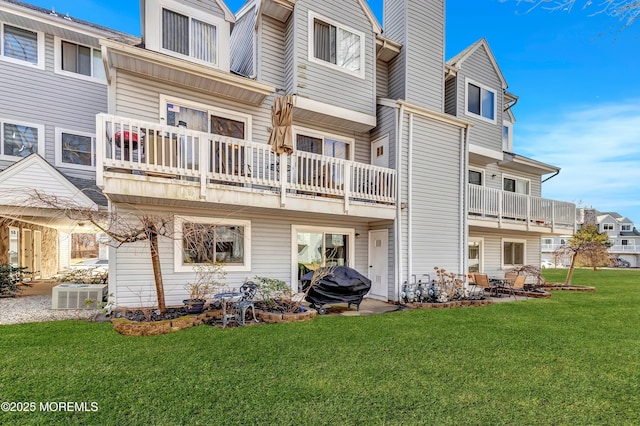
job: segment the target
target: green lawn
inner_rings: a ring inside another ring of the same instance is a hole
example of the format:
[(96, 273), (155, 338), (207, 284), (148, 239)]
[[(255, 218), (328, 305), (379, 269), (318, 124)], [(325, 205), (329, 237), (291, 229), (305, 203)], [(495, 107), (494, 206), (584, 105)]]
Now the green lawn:
[[(36, 412), (0, 414), (0, 424), (141, 424), (158, 425), (197, 424), (341, 425), (348, 424), (512, 424), (584, 425), (589, 424), (638, 424), (640, 420), (640, 271), (577, 270), (572, 283), (598, 287), (595, 293), (556, 292), (551, 299), (495, 304), (488, 307), (407, 311), (367, 317), (318, 317), (312, 322), (225, 329), (203, 326), (168, 335), (153, 337), (124, 337), (112, 331), (111, 325), (71, 321), (5, 326), (0, 327), (1, 370), (0, 375), (0, 401), (36, 402)], [(60, 401), (97, 403), (97, 412), (41, 412), (40, 403)], [(563, 281), (566, 270), (545, 270), (548, 281)]]

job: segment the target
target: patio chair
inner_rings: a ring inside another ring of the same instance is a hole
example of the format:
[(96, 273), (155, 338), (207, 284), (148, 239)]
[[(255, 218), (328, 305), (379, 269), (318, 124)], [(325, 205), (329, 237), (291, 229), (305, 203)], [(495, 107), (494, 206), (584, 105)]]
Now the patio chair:
[(257, 292), (257, 285), (251, 281), (246, 281), (240, 288), (240, 292), (242, 295), (239, 300), (232, 303), (231, 310), (235, 317), (238, 324), (244, 326), (245, 324), (245, 319), (246, 311), (251, 308), (253, 319), (256, 323), (258, 321), (255, 315), (254, 298)]
[(487, 275), (485, 274), (474, 274), (474, 277), (475, 285), (481, 288), (490, 295), (492, 294), (497, 295), (497, 287), (491, 284)]
[(524, 286), (526, 279), (526, 275), (509, 274), (505, 274), (505, 289), (509, 294), (509, 296), (513, 295), (516, 300), (516, 291), (520, 291), (524, 290)]

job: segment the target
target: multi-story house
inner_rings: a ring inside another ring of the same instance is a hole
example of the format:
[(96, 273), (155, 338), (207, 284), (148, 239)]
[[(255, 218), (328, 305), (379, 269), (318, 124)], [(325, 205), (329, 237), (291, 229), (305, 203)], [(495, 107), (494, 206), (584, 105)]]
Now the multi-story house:
[[(612, 258), (618, 258), (629, 263), (629, 266), (634, 267), (640, 266), (640, 233), (630, 219), (615, 212), (600, 212), (594, 209), (586, 208), (582, 208), (578, 210), (578, 224), (593, 223), (598, 226), (598, 231), (608, 234), (611, 245), (608, 250)], [(564, 235), (552, 237), (542, 237), (542, 260), (548, 260), (553, 263), (568, 264), (569, 259), (555, 259), (554, 254), (556, 249), (567, 242), (571, 235)]]
[(73, 198), (77, 204), (90, 208), (106, 207), (106, 201), (95, 184), (95, 115), (107, 109), (107, 87), (99, 39), (106, 38), (128, 43), (138, 43), (134, 37), (48, 10), (13, 0), (0, 0), (0, 140), (0, 262), (24, 267), (38, 276), (47, 277), (68, 266), (70, 258), (69, 232), (86, 232), (78, 223), (63, 218), (59, 211), (33, 202), (33, 189), (66, 199)]
[(540, 265), (540, 237), (567, 234), (572, 234), (575, 228), (575, 205), (571, 203), (541, 198), (542, 183), (560, 172), (559, 168), (514, 153), (514, 131), (515, 119), (512, 108), (518, 100), (517, 96), (507, 91), (507, 83), (485, 39), (481, 39), (448, 61), (446, 67), (445, 112), (474, 123), (469, 137), (467, 201), (468, 225), (468, 258), (469, 270), (495, 274), (519, 265)]
[[(484, 41), (444, 65), (444, 1), (394, 0), (385, 1), (385, 34), (364, 0), (251, 0), (234, 16), (222, 1), (141, 1), (142, 45), (134, 46), (114, 40), (101, 40), (109, 92), (108, 113), (96, 116), (97, 182), (109, 199), (111, 208), (123, 214), (141, 212), (170, 218), (173, 238), (161, 238), (159, 250), (167, 304), (177, 304), (187, 295), (183, 285), (194, 278), (194, 265), (213, 260), (223, 263), (230, 286), (256, 275), (282, 279), (297, 290), (300, 274), (322, 265), (349, 265), (372, 278), (371, 297), (397, 301), (401, 282), (432, 273), (435, 266), (465, 274), (471, 242), (482, 257), (472, 257), (470, 268), (496, 272), (518, 263), (540, 263), (540, 236), (572, 228), (573, 205), (540, 198), (541, 177), (558, 169), (512, 153), (503, 147), (503, 124), (515, 121), (503, 108), (514, 101)], [(110, 253), (110, 290), (117, 305), (155, 304), (154, 275), (145, 244), (123, 245)], [(197, 235), (198, 247), (190, 245), (192, 235)]]

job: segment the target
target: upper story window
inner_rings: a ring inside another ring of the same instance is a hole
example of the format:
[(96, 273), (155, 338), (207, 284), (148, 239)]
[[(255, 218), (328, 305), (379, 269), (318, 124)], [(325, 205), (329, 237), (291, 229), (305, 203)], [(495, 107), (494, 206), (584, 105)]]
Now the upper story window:
[(468, 173), (468, 181), (470, 184), (481, 185), (483, 184), (483, 174), (481, 171), (475, 170), (469, 170)]
[(631, 225), (629, 224), (625, 224), (621, 225), (621, 231), (631, 231)]
[(488, 88), (470, 80), (467, 80), (466, 89), (466, 97), (467, 103), (466, 113), (491, 122), (495, 124), (496, 122), (496, 92)]
[(610, 223), (604, 223), (603, 226), (603, 230), (608, 231), (613, 231), (614, 229), (614, 225)]
[(167, 125), (173, 126), (177, 126), (181, 125), (189, 129), (233, 138), (246, 140), (251, 131), (251, 116), (247, 115), (189, 102), (184, 100), (164, 98), (161, 103), (165, 106), (165, 110), (160, 112), (166, 119)]
[(166, 50), (198, 60), (209, 64), (218, 65), (218, 50), (217, 46), (218, 42), (218, 30), (215, 24), (203, 21), (163, 7), (162, 12), (162, 48)]
[(91, 169), (95, 168), (95, 135), (83, 132), (65, 130), (56, 128), (56, 145), (55, 162), (56, 166), (61, 166), (82, 169)]
[(33, 153), (43, 154), (44, 130), (44, 126), (12, 121), (2, 121), (0, 118), (0, 154), (4, 156), (17, 157), (25, 157)]
[(2, 23), (0, 23), (0, 34), (2, 39), (2, 43), (0, 47), (0, 58), (13, 62), (22, 64), (35, 66), (44, 70), (44, 35), (41, 33), (17, 27)]
[(530, 184), (529, 180), (512, 177), (503, 177), (503, 190), (509, 192), (517, 193), (520, 194), (529, 195), (530, 188)]
[(301, 151), (308, 152), (340, 159), (348, 160), (352, 157), (350, 152), (353, 141), (348, 139), (333, 135), (325, 135), (304, 129), (297, 129), (294, 131), (295, 137), (296, 149)]
[(365, 35), (361, 32), (350, 28), (310, 12), (309, 15), (309, 60), (329, 66), (355, 75), (364, 79), (364, 57)]
[(56, 72), (71, 75), (77, 77), (95, 79), (106, 81), (106, 77), (100, 49), (60, 39), (56, 37), (55, 40), (56, 68)]

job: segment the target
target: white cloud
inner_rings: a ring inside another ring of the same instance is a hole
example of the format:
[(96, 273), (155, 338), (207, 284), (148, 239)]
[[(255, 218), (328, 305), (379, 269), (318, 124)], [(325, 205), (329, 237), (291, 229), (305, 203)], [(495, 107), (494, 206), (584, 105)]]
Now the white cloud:
[(579, 203), (583, 206), (593, 207), (601, 211), (615, 211), (640, 224), (640, 99), (622, 101), (616, 104), (579, 107), (570, 112), (560, 113), (551, 121), (547, 118), (532, 124), (517, 125), (515, 131), (515, 151), (527, 156), (562, 168), (561, 173), (543, 185), (543, 197)]

